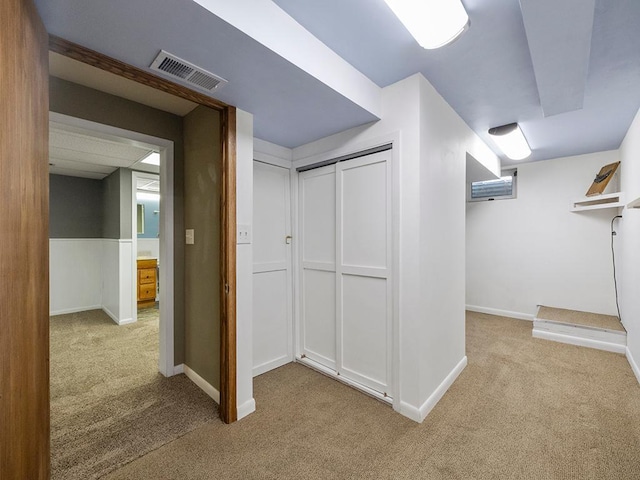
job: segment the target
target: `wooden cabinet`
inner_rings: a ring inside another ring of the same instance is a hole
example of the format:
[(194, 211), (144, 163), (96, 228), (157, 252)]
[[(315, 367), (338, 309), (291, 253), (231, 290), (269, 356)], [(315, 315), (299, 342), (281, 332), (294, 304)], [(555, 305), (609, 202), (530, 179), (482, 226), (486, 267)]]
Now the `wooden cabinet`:
[(138, 308), (144, 308), (153, 306), (155, 302), (157, 286), (157, 259), (154, 258), (150, 259), (137, 259), (137, 298)]

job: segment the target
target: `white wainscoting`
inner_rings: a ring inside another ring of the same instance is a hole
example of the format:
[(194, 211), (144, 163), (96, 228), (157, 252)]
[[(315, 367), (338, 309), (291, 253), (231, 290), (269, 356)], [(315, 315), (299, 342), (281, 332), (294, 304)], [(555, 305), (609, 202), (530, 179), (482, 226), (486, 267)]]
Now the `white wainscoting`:
[(159, 259), (160, 257), (159, 238), (137, 238), (137, 256), (147, 256)]
[(50, 239), (50, 315), (56, 315), (101, 308), (102, 304), (103, 262), (103, 239)]
[(119, 280), (118, 278), (119, 301), (119, 313), (117, 323), (121, 325), (134, 322), (133, 316), (134, 314), (134, 308), (137, 308), (137, 297), (133, 293), (136, 286), (133, 284), (134, 272), (134, 266), (133, 245), (131, 239), (118, 240)]
[(119, 278), (119, 267), (120, 263), (119, 258), (119, 240), (103, 239), (103, 246), (102, 254), (103, 272), (102, 297), (102, 309), (117, 323), (119, 323), (120, 305)]
[(116, 323), (122, 325), (133, 321), (133, 310), (135, 301), (132, 282), (133, 272), (132, 240), (104, 239), (50, 239), (50, 316), (102, 308)]

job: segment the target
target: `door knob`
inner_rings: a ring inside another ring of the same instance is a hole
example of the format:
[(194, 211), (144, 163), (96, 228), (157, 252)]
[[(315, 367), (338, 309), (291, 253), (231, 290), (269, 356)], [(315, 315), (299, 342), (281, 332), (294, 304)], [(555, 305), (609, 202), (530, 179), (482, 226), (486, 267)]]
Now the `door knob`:
[(291, 235), (287, 235), (285, 238), (285, 243), (287, 244), (291, 244), (292, 237)]

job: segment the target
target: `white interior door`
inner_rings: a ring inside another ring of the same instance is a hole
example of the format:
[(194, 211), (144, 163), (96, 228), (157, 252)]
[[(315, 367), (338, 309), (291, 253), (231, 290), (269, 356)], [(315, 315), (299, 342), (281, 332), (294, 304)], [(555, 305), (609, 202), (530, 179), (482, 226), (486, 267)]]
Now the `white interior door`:
[(344, 378), (386, 395), (390, 393), (392, 364), (391, 351), (392, 324), (391, 247), (391, 151), (386, 151), (301, 173), (299, 178), (301, 241), (301, 316), (300, 329), (301, 353)]
[(253, 374), (256, 376), (283, 365), (292, 361), (292, 318), (290, 197), (290, 173), (288, 169), (269, 165), (255, 161), (254, 166), (254, 209), (253, 242)]

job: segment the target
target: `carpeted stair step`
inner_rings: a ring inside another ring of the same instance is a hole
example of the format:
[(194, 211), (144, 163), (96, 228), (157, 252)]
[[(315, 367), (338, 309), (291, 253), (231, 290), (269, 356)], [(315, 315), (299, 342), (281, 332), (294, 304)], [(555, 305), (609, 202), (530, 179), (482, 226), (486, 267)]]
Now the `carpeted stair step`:
[(618, 318), (614, 316), (543, 306), (538, 306), (538, 310), (533, 322), (533, 337), (565, 343), (599, 349), (619, 353), (625, 353), (626, 347), (626, 331)]

